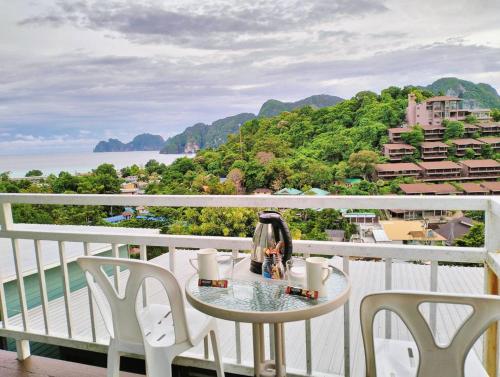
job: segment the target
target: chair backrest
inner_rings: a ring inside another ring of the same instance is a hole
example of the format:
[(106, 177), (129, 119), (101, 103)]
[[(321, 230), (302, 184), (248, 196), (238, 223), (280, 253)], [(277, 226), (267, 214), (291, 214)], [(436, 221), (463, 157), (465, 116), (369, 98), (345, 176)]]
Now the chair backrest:
[[(474, 344), (484, 331), (495, 321), (500, 320), (500, 297), (483, 295), (475, 296), (422, 292), (392, 291), (372, 294), (363, 298), (360, 309), (361, 326), (365, 350), (366, 372), (366, 377), (376, 377), (376, 366), (373, 327), (375, 315), (381, 310), (388, 310), (397, 313), (414, 338), (419, 352), (419, 363), (417, 377), (431, 376), (437, 374), (441, 377), (463, 377), (466, 357)], [(419, 309), (420, 305), (425, 303), (436, 303), (468, 305), (472, 308), (472, 313), (457, 330), (449, 345), (445, 347), (437, 345), (431, 329)]]
[[(146, 278), (153, 278), (160, 282), (167, 294), (174, 326), (175, 342), (180, 343), (189, 339), (189, 334), (187, 325), (185, 309), (181, 288), (175, 276), (169, 271), (162, 267), (148, 262), (126, 259), (99, 257), (81, 257), (76, 260), (84, 272), (89, 286), (96, 301), (106, 327), (112, 338), (121, 341), (143, 344), (143, 338), (137, 318), (136, 307), (137, 298), (140, 289)], [(123, 291), (123, 295), (119, 295), (104, 270), (108, 266), (115, 268), (126, 267), (129, 271), (129, 276)], [(100, 293), (98, 287), (102, 290), (109, 306), (109, 310)]]

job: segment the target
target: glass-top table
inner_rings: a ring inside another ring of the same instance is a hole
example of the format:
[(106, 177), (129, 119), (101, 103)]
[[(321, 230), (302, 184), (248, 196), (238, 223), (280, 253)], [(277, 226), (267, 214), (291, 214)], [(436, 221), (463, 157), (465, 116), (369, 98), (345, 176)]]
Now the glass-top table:
[[(204, 313), (214, 317), (232, 321), (253, 323), (254, 360), (255, 376), (276, 376), (281, 377), (285, 375), (284, 354), (284, 332), (283, 323), (309, 319), (330, 312), (343, 305), (348, 299), (350, 292), (350, 281), (346, 274), (334, 267), (331, 276), (326, 282), (327, 290), (327, 296), (314, 300), (309, 299), (285, 293), (285, 287), (289, 285), (287, 280), (277, 281), (264, 278), (249, 271), (250, 265), (249, 257), (235, 265), (228, 288), (198, 287), (198, 275), (194, 275), (188, 281), (185, 288), (187, 300), (193, 307)], [(264, 361), (264, 323), (274, 323), (275, 349), (276, 361)]]

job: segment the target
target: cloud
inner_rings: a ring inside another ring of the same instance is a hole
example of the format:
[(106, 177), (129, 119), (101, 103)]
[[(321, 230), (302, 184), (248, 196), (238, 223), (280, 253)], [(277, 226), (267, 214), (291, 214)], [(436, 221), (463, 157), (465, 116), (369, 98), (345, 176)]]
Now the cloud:
[[(41, 143), (53, 139), (54, 149), (60, 139), (82, 140), (90, 151), (92, 140), (114, 137), (129, 141), (137, 133), (149, 132), (168, 137), (197, 122), (210, 123), (217, 119), (242, 112), (256, 112), (265, 100), (272, 98), (289, 101), (324, 92), (348, 98), (361, 90), (380, 90), (390, 85), (427, 84), (442, 76), (455, 76), (476, 81), (484, 81), (500, 88), (500, 53), (499, 26), (495, 19), (500, 2), (487, 0), (481, 8), (462, 11), (469, 3), (465, 0), (457, 0), (451, 4), (437, 3), (430, 0), (415, 2), (392, 0), (380, 1), (360, 0), (270, 1), (184, 0), (102, 1), (79, 0), (73, 1), (41, 0), (28, 6), (20, 2), (7, 2), (0, 15), (3, 29), (0, 38), (0, 133), (7, 142), (17, 134), (34, 136), (34, 140), (17, 139), (16, 143)], [(423, 27), (424, 23), (435, 25), (431, 28)]]
[[(384, 12), (387, 8), (382, 0), (319, 0), (308, 2), (293, 0), (282, 2), (261, 1), (256, 5), (254, 1), (246, 0), (232, 3), (230, 7), (225, 1), (210, 2), (200, 9), (199, 4), (183, 5), (145, 4), (116, 2), (82, 1), (71, 4), (59, 1), (56, 7), (43, 15), (38, 15), (22, 19), (18, 24), (22, 26), (37, 25), (49, 25), (58, 27), (69, 24), (80, 28), (113, 32), (137, 43), (165, 43), (209, 49), (261, 49), (277, 40), (286, 41), (286, 33), (308, 30), (324, 22), (330, 23), (341, 18), (350, 17), (362, 17), (368, 14)], [(271, 37), (275, 35), (282, 37)]]

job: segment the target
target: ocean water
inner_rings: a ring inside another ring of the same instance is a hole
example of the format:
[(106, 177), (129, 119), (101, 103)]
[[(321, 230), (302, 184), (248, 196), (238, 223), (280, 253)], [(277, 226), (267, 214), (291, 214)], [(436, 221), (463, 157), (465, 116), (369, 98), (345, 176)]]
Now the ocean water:
[(5, 172), (10, 172), (10, 177), (23, 177), (29, 170), (38, 169), (42, 171), (44, 175), (57, 174), (62, 171), (66, 171), (72, 173), (85, 173), (95, 168), (102, 163), (111, 163), (118, 169), (135, 164), (142, 166), (150, 160), (153, 159), (166, 164), (170, 164), (176, 159), (185, 155), (179, 154), (160, 154), (156, 151), (114, 152), (99, 153), (87, 152), (19, 155), (0, 155), (0, 173)]

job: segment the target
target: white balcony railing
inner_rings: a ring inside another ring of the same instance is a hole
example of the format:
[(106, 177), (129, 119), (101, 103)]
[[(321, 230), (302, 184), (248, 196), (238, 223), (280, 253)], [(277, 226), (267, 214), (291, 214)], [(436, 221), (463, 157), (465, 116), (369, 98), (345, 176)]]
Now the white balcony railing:
[[(89, 303), (91, 339), (81, 339), (73, 333), (74, 319), (71, 314), (72, 296), (70, 291), (65, 244), (71, 242), (83, 243), (85, 255), (90, 253), (89, 243), (110, 243), (113, 255), (119, 256), (118, 245), (123, 244), (139, 245), (142, 259), (146, 259), (146, 246), (163, 246), (169, 248), (169, 267), (176, 273), (177, 249), (211, 247), (236, 251), (250, 250), (251, 238), (213, 237), (155, 234), (144, 234), (102, 231), (98, 228), (78, 227), (55, 229), (28, 227), (13, 222), (11, 205), (19, 203), (54, 205), (146, 206), (153, 207), (224, 207), (285, 208), (379, 209), (432, 210), (476, 210), (485, 212), (485, 246), (476, 248), (391, 244), (373, 244), (301, 240), (294, 242), (294, 253), (307, 254), (311, 253), (343, 257), (343, 269), (349, 273), (350, 257), (384, 258), (385, 278), (384, 289), (392, 289), (393, 260), (429, 262), (431, 290), (437, 290), (438, 262), (471, 263), (485, 263), (485, 289), (487, 293), (498, 294), (498, 276), (500, 272), (500, 260), (495, 253), (500, 250), (500, 198), (493, 196), (456, 197), (354, 196), (328, 196), (324, 197), (304, 196), (150, 196), (13, 194), (0, 194), (0, 238), (11, 239), (20, 307), (21, 325), (15, 325), (9, 322), (4, 286), (0, 278), (1, 336), (15, 338), (19, 358), (23, 359), (30, 355), (28, 340), (69, 347), (106, 352), (106, 347), (96, 336), (94, 312), (91, 299)], [(63, 285), (66, 335), (51, 333), (49, 324), (47, 290), (43, 264), (44, 251), (39, 241), (57, 241)], [(35, 330), (31, 325), (33, 318), (28, 312), (20, 245), (19, 240), (34, 240), (39, 282), (41, 310), (38, 314), (44, 322), (44, 331)], [(495, 377), (498, 363), (496, 325), (490, 328), (485, 336), (484, 353), (484, 364)], [(344, 308), (344, 331), (343, 338), (344, 376), (351, 376), (351, 316), (348, 302)], [(234, 333), (236, 348), (236, 360), (226, 360), (229, 372), (251, 374), (251, 369), (241, 366), (241, 354), (242, 344), (239, 324), (235, 324)], [(305, 347), (306, 369), (296, 375), (313, 375), (311, 344), (312, 340), (311, 323), (305, 320)], [(386, 332), (390, 332), (391, 315), (386, 315)], [(430, 319), (431, 324), (436, 322), (436, 311), (431, 309)], [(0, 250), (0, 264), (2, 264), (2, 253), (6, 250)], [(205, 365), (201, 359), (199, 366)]]

